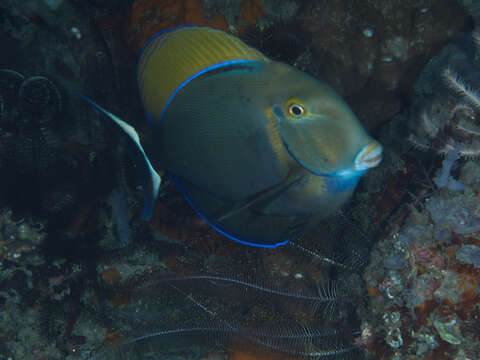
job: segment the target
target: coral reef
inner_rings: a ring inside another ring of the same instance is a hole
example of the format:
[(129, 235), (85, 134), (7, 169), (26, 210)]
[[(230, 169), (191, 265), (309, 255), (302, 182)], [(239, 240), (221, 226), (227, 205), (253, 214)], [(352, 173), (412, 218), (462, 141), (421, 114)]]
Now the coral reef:
[[(125, 28), (125, 36), (130, 48), (137, 54), (151, 36), (160, 31), (183, 24), (193, 24), (209, 26), (229, 32), (251, 41), (252, 46), (257, 46), (262, 50), (270, 49), (274, 52), (268, 55), (278, 55), (280, 44), (280, 39), (286, 40), (290, 39), (285, 36), (278, 37), (278, 31), (284, 28), (276, 26), (278, 23), (287, 24), (294, 22), (299, 6), (296, 1), (254, 0), (231, 1), (221, 0), (186, 0), (182, 1), (160, 0), (138, 0), (133, 3), (129, 21)], [(275, 35), (277, 40), (276, 49), (272, 49), (267, 46), (261, 46), (266, 36), (270, 45), (275, 44)], [(291, 46), (283, 51), (285, 53), (292, 49), (294, 41), (306, 42), (302, 37), (297, 36), (296, 39), (291, 39)], [(289, 53), (289, 58), (294, 59), (293, 55)], [(300, 32), (296, 29), (296, 33)]]
[(244, 0), (241, 4), (239, 9), (238, 16), (240, 22), (247, 26), (253, 24), (261, 18), (265, 13), (265, 9), (262, 1), (252, 0)]
[[(140, 272), (137, 265), (134, 274), (130, 269), (134, 263), (121, 265), (114, 258), (109, 261), (116, 268), (108, 267), (102, 274), (103, 280), (113, 286), (108, 306), (113, 310), (109, 314), (120, 331), (114, 347), (105, 342), (105, 347), (95, 355), (95, 359), (132, 358), (144, 354), (146, 347), (158, 355), (167, 356), (172, 351), (165, 343), (182, 349), (185, 342), (191, 350), (198, 344), (222, 344), (230, 349), (228, 359), (253, 358), (261, 359), (318, 358), (360, 358), (358, 347), (354, 342), (354, 337), (360, 338), (360, 330), (355, 329), (357, 323), (354, 308), (359, 289), (352, 285), (359, 282), (358, 275), (351, 273), (362, 269), (355, 254), (348, 256), (345, 249), (353, 249), (351, 235), (361, 236), (352, 228), (353, 233), (345, 236), (342, 254), (344, 262), (340, 263), (340, 257), (327, 258), (315, 251), (307, 250), (303, 243), (291, 243), (288, 248), (269, 251), (235, 246), (234, 254), (226, 253), (207, 259), (200, 269), (194, 269), (200, 264), (194, 264), (184, 258), (183, 263), (164, 261), (170, 268), (169, 273), (159, 268), (147, 268)], [(187, 257), (195, 250), (184, 244)], [(344, 229), (347, 224), (343, 222), (336, 224)], [(163, 325), (159, 327), (155, 324), (160, 318)], [(332, 232), (338, 236), (340, 230)], [(189, 359), (198, 358), (190, 354)]]
[(22, 74), (10, 69), (0, 69), (0, 75), (3, 85), (1, 92), (3, 107), (1, 125), (4, 130), (3, 137), (3, 161), (7, 162), (11, 168), (16, 167), (20, 173), (42, 172), (52, 168), (56, 160), (53, 154), (58, 148), (58, 135), (54, 132), (58, 125), (59, 116), (62, 106), (62, 98), (60, 92), (54, 83), (46, 77), (36, 75), (25, 78)]
[(435, 52), (461, 32), (472, 27), (466, 11), (458, 2), (452, 0), (435, 4), (428, 0), (412, 3), (398, 0), (385, 2), (372, 0), (365, 3), (354, 3), (344, 0), (333, 3), (326, 1), (301, 2), (297, 1), (257, 0), (230, 1), (222, 0), (186, 1), (138, 0), (133, 3), (130, 19), (125, 31), (127, 41), (131, 49), (137, 54), (146, 40), (157, 32), (185, 23), (191, 23), (216, 27), (239, 36), (274, 58), (296, 64), (304, 70), (324, 79), (349, 101), (361, 120), (373, 129), (400, 111), (404, 103), (405, 94), (410, 90), (424, 65)]
[[(3, 0), (0, 4), (0, 40), (9, 54), (0, 58), (0, 322), (0, 358), (44, 359), (159, 358), (171, 360), (219, 359), (360, 358), (385, 359), (475, 359), (479, 357), (479, 324), (480, 180), (477, 91), (480, 87), (478, 49), (471, 35), (461, 36), (431, 59), (434, 53), (477, 19), (477, 1), (460, 1), (474, 18), (469, 18), (456, 1), (363, 1), (195, 0), (77, 1)], [(152, 33), (183, 22), (194, 22), (230, 31), (277, 60), (284, 61), (325, 79), (341, 91), (371, 128), (377, 126), (409, 103), (409, 107), (380, 129), (385, 152), (383, 164), (362, 181), (351, 203), (349, 215), (321, 224), (305, 237), (281, 249), (252, 249), (226, 240), (198, 218), (171, 184), (164, 180), (154, 217), (148, 225), (139, 221), (141, 193), (124, 147), (97, 116), (71, 92), (81, 91), (141, 128), (144, 116), (135, 91), (135, 53)], [(413, 95), (410, 87), (417, 80)]]
[(405, 208), (400, 208), (390, 222), (390, 232), (378, 242), (371, 254), (371, 261), (364, 274), (370, 298), (369, 313), (376, 314), (369, 324), (376, 330), (372, 336), (375, 340), (369, 345), (369, 351), (377, 357), (389, 359), (434, 359), (477, 358), (480, 352), (480, 340), (478, 336), (479, 288), (480, 273), (474, 258), (478, 251), (480, 224), (476, 163), (477, 141), (475, 130), (477, 121), (476, 94), (472, 89), (477, 88), (479, 71), (475, 54), (477, 47), (471, 35), (464, 35), (441, 51), (423, 71), (416, 85), (411, 108), (407, 109), (403, 116), (392, 122), (392, 127), (407, 123), (411, 132), (407, 135), (413, 148), (406, 143), (396, 142), (397, 152), (417, 156), (417, 172), (423, 168), (423, 174), (406, 189), (409, 199)]
[(202, 4), (199, 0), (137, 0), (133, 4), (129, 22), (126, 28), (126, 39), (131, 48), (138, 54), (138, 52), (149, 38), (158, 32), (176, 26), (183, 24), (188, 24), (207, 25), (218, 28), (222, 30), (228, 30), (228, 26), (223, 15), (219, 15), (210, 21), (206, 18)]
[(305, 2), (299, 11), (298, 16), (305, 32), (312, 37), (311, 47), (316, 73), (327, 81), (343, 96), (347, 98), (358, 117), (372, 128), (377, 126), (398, 112), (402, 107), (405, 93), (409, 92), (427, 61), (444, 45), (462, 31), (469, 28), (467, 14), (456, 1), (445, 1), (441, 3), (435, 3), (429, 0), (410, 2), (400, 0), (352, 2), (346, 0), (331, 2), (327, 0)]
[[(436, 210), (429, 208), (429, 203), (439, 198), (432, 198), (427, 202), (425, 207), (419, 211), (413, 211), (402, 227), (378, 244), (372, 255), (372, 261), (364, 275), (371, 297), (370, 310), (378, 317), (378, 324), (372, 324), (377, 330), (376, 335), (378, 339), (372, 350), (377, 354), (383, 354), (384, 358), (449, 359), (458, 357), (461, 353), (470, 358), (475, 358), (480, 349), (480, 343), (475, 328), (478, 311), (476, 304), (479, 300), (478, 285), (479, 273), (470, 260), (476, 249), (479, 239), (472, 228), (452, 229), (439, 218), (432, 218)], [(465, 196), (461, 196), (451, 200), (459, 207), (464, 207)]]

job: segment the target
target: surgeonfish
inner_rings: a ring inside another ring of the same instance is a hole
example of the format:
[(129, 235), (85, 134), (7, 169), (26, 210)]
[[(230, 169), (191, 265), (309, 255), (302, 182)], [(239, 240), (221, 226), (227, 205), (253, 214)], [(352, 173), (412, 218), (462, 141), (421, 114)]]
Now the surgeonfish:
[(155, 169), (164, 169), (196, 212), (218, 231), (232, 239), (251, 246), (274, 247), (284, 244), (301, 232), (305, 225), (338, 211), (351, 196), (360, 178), (370, 168), (377, 166), (381, 160), (382, 146), (368, 135), (349, 107), (330, 86), (286, 64), (272, 60), (232, 35), (211, 28), (185, 25), (156, 34), (148, 41), (139, 57), (137, 72), (137, 82), (147, 118), (148, 130), (142, 142), (134, 128), (90, 100), (86, 99), (116, 125), (130, 142), (137, 169), (142, 179), (145, 201), (142, 217), (147, 220), (151, 217), (161, 180)]

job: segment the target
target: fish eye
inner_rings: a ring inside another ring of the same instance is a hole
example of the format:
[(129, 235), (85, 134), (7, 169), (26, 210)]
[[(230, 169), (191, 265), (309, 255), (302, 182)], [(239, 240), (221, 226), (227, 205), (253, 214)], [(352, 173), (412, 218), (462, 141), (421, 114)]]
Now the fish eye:
[(290, 105), (288, 109), (290, 115), (294, 116), (295, 117), (299, 117), (303, 115), (305, 111), (304, 107), (303, 106), (299, 104), (294, 103)]

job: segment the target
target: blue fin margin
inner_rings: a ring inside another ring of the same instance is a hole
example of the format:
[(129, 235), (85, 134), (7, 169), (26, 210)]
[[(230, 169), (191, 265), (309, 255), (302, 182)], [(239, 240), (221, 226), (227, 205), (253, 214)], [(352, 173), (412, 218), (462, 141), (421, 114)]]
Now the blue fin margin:
[(269, 248), (276, 248), (284, 245), (288, 243), (291, 239), (289, 239), (271, 244), (264, 244), (256, 242), (252, 242), (247, 240), (243, 240), (226, 232), (215, 225), (194, 205), (192, 201), (186, 193), (182, 186), (180, 182), (174, 175), (168, 174), (171, 180), (173, 181), (184, 197), (185, 199), (197, 214), (200, 217), (205, 221), (214, 229), (218, 232), (230, 239), (242, 244), (254, 247)]
[[(181, 83), (172, 93), (166, 103), (159, 117), (157, 119), (149, 113), (144, 106), (144, 110), (147, 118), (147, 125), (151, 125), (155, 122), (159, 124), (163, 118), (166, 110), (173, 99), (180, 90), (196, 78), (204, 74), (217, 69), (239, 65), (256, 65), (261, 63), (257, 60), (245, 60), (239, 59), (237, 60), (231, 60), (217, 63), (207, 67), (193, 74)], [(139, 69), (140, 60), (144, 54), (146, 48), (158, 37), (173, 31), (184, 28), (190, 28), (198, 26), (194, 24), (184, 24), (161, 31), (153, 35), (147, 40), (139, 54), (137, 61), (137, 85), (139, 92), (142, 86), (139, 82), (139, 73), (143, 72), (143, 69)], [(170, 38), (166, 37), (163, 41), (155, 46), (150, 52), (149, 57), (163, 45)], [(147, 58), (144, 63), (144, 68), (148, 63), (149, 59)]]

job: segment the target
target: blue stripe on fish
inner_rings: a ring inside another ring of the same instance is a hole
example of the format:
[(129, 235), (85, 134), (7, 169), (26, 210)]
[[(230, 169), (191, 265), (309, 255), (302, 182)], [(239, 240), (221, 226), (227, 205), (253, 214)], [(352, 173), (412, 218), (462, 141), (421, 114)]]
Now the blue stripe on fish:
[(168, 106), (178, 92), (189, 83), (196, 78), (210, 71), (222, 68), (239, 65), (257, 65), (262, 64), (256, 60), (228, 60), (230, 61), (221, 62), (205, 68), (192, 75), (180, 84), (173, 92), (167, 101), (164, 107), (158, 120), (160, 123), (162, 120), (165, 112)]
[[(161, 31), (151, 36), (143, 47), (137, 60), (137, 85), (139, 89), (143, 89), (143, 83), (140, 83), (139, 79), (143, 79), (143, 73), (149, 62), (149, 60), (153, 53), (158, 50), (168, 41), (174, 40), (176, 34), (178, 34), (178, 30), (188, 29), (198, 25), (192, 24), (185, 24)], [(144, 108), (147, 115), (147, 125), (151, 125), (155, 121), (161, 122), (161, 121), (168, 106), (178, 92), (190, 82), (196, 78), (210, 71), (230, 66), (241, 65), (260, 64), (260, 61), (254, 60), (246, 60), (240, 59), (236, 60), (231, 60), (215, 64), (205, 68), (192, 75), (180, 84), (172, 93), (166, 103), (158, 119), (149, 114), (146, 108)], [(149, 51), (148, 54), (144, 54), (147, 48), (155, 41), (156, 42)], [(142, 67), (139, 68), (140, 61), (143, 56), (146, 56)], [(168, 33), (168, 35), (161, 39), (159, 37)], [(141, 101), (145, 104), (144, 97)]]
[(191, 200), (187, 195), (182, 186), (180, 182), (176, 177), (171, 174), (167, 174), (181, 192), (185, 199), (194, 210), (197, 214), (199, 216), (218, 232), (232, 240), (242, 244), (254, 247), (269, 248), (275, 248), (279, 246), (282, 246), (288, 243), (291, 240), (289, 239), (271, 245), (269, 244), (260, 244), (258, 243), (245, 241), (227, 233), (214, 224), (205, 216), (198, 210)]
[(334, 177), (330, 176), (324, 177), (325, 185), (329, 193), (336, 193), (343, 192), (347, 190), (352, 190), (355, 188), (364, 172), (360, 172), (356, 173), (352, 173), (351, 175), (347, 175), (339, 177)]
[[(170, 36), (166, 36), (161, 42), (159, 37), (167, 33), (171, 33), (179, 29), (183, 28), (187, 28), (197, 26), (196, 24), (184, 24), (164, 30), (163, 30), (153, 35), (146, 41), (141, 50), (137, 59), (136, 68), (137, 74), (137, 85), (138, 89), (143, 89), (143, 83), (139, 83), (139, 79), (143, 79), (143, 73), (150, 57), (158, 47), (159, 43), (161, 43), (161, 47)], [(153, 41), (157, 41), (157, 43), (150, 51), (141, 69), (140, 70), (139, 66), (141, 59), (145, 52), (147, 47), (151, 45)], [(147, 124), (151, 124), (155, 118), (149, 114), (145, 108), (144, 108), (148, 118)], [(145, 103), (144, 98), (142, 98), (142, 103)]]
[(176, 30), (185, 27), (187, 27), (185, 28), (197, 26), (196, 24), (184, 24), (164, 30), (160, 31), (161, 32), (156, 33), (149, 38), (143, 46), (141, 50), (137, 59), (136, 67), (137, 71), (137, 80), (138, 78), (138, 74), (139, 64), (145, 50), (150, 44), (160, 36), (166, 33), (175, 31)]

